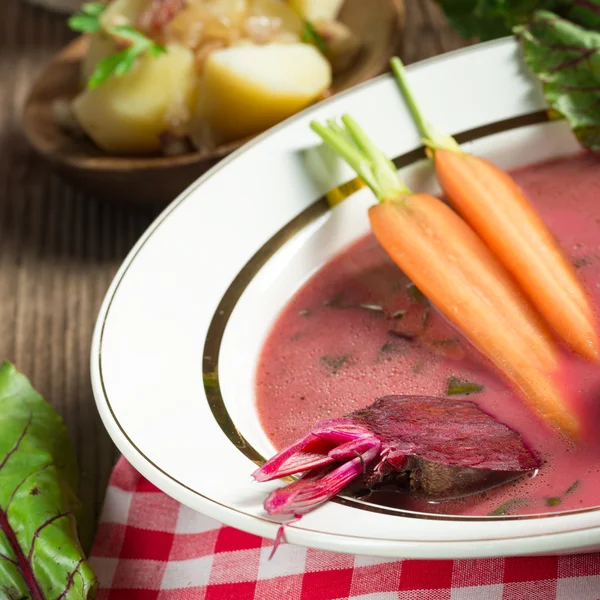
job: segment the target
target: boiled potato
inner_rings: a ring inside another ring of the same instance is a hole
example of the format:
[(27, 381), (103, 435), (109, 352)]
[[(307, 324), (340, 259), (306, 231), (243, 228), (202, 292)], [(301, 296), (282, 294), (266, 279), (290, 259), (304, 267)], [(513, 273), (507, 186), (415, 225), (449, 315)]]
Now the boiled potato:
[(113, 153), (143, 153), (160, 149), (159, 136), (168, 126), (168, 119), (180, 112), (182, 119), (187, 118), (193, 105), (198, 81), (194, 71), (194, 54), (183, 46), (169, 45), (167, 53), (155, 58), (148, 55), (141, 56), (131, 70), (120, 77), (113, 77), (97, 88), (85, 90), (73, 101), (73, 109), (77, 120), (84, 130), (100, 148)]
[(209, 123), (218, 138), (222, 141), (238, 139), (264, 130), (304, 108), (331, 85), (331, 68), (327, 60), (313, 46), (301, 43), (280, 44), (272, 43), (265, 45), (245, 44), (213, 52), (206, 62), (203, 80), (195, 113), (195, 118)]
[(288, 0), (291, 7), (308, 20), (335, 20), (345, 0)]

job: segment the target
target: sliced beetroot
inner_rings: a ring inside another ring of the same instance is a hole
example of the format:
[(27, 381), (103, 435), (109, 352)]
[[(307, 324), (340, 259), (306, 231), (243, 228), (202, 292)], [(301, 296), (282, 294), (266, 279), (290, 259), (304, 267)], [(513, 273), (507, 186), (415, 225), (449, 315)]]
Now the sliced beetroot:
[(352, 482), (360, 481), (360, 487), (372, 489), (395, 487), (426, 498), (435, 499), (456, 498), (501, 485), (539, 467), (539, 461), (524, 443), (519, 434), (483, 411), (473, 402), (444, 398), (416, 396), (387, 396), (378, 399), (371, 405), (344, 417), (318, 422), (310, 433), (279, 453), (253, 474), (257, 481), (267, 481), (289, 475), (303, 473), (303, 477), (288, 486), (274, 491), (265, 502), (265, 509), (271, 514), (304, 514), (333, 497)]
[(448, 398), (413, 396), (388, 396), (377, 399), (372, 405), (347, 415), (352, 422), (362, 425), (385, 444), (405, 455), (415, 455), (432, 462), (453, 466), (484, 468), (496, 471), (527, 471), (538, 467), (538, 461), (523, 443), (520, 435), (482, 410), (473, 402)]
[[(357, 480), (358, 489), (369, 490), (376, 492), (392, 492), (403, 491), (408, 493), (412, 496), (431, 501), (453, 500), (481, 492), (506, 484), (523, 476), (524, 472), (520, 471), (495, 471), (487, 469), (464, 467), (454, 467), (431, 462), (417, 457), (412, 457), (407, 462), (403, 470), (391, 470), (382, 478), (373, 479), (369, 482)], [(392, 498), (388, 493), (387, 500), (384, 504), (391, 502)], [(380, 493), (373, 498), (382, 498)]]

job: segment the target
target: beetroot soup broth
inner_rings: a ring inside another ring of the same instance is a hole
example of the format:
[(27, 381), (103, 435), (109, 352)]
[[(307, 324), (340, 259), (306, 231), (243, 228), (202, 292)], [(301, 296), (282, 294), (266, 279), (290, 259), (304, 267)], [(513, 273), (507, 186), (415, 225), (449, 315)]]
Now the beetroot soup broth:
[[(522, 514), (578, 509), (600, 505), (600, 436), (597, 431), (600, 417), (600, 369), (564, 350), (565, 389), (586, 428), (583, 442), (577, 446), (559, 437), (538, 420), (474, 348), (440, 315), (386, 255), (370, 234), (327, 263), (291, 299), (268, 336), (261, 355), (257, 375), (257, 406), (264, 430), (278, 450), (302, 436), (320, 419), (344, 415), (388, 394), (446, 396), (451, 391), (472, 393), (452, 396), (470, 400), (518, 432), (544, 463), (537, 472), (509, 485), (457, 501), (430, 503), (401, 494), (374, 493), (370, 499), (412, 510), (459, 515)], [(580, 274), (595, 307), (600, 303), (600, 169), (596, 158), (584, 155), (526, 167), (512, 173), (539, 211)]]

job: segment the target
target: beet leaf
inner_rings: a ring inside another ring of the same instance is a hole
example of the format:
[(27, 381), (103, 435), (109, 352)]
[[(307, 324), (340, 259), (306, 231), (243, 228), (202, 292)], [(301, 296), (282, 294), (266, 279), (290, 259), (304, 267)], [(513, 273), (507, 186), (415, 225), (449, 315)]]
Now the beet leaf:
[(452, 26), (465, 38), (478, 37), (482, 42), (511, 34), (512, 27), (528, 22), (534, 10), (539, 9), (557, 10), (571, 3), (567, 0), (436, 0), (445, 13)]
[(554, 111), (568, 120), (575, 134), (584, 146), (596, 151), (600, 149), (600, 32), (585, 28), (548, 11), (537, 11), (528, 25), (516, 28), (516, 32), (522, 43), (524, 58), (528, 65), (537, 75), (543, 86), (546, 99)]
[(65, 427), (59, 415), (33, 388), (25, 376), (17, 372), (13, 365), (4, 362), (0, 368), (0, 598), (27, 600), (79, 600), (93, 597), (97, 582), (79, 544), (73, 510), (76, 505), (77, 471), (74, 453)]
[(598, 68), (600, 44), (600, 0), (437, 0), (453, 27), (464, 37), (488, 40), (515, 33), (521, 40), (525, 62), (542, 84), (546, 98), (556, 117), (565, 117), (582, 145), (595, 151), (600, 150), (600, 77)]

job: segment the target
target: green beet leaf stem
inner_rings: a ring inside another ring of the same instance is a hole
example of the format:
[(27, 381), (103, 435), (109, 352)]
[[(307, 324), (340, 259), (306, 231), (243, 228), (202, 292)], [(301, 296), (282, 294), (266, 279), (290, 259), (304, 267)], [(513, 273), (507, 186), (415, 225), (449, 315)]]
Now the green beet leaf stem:
[(312, 120), (311, 127), (359, 176), (371, 189), (379, 201), (408, 195), (412, 193), (399, 176), (396, 168), (392, 161), (380, 151), (354, 119), (348, 115), (343, 115), (341, 124), (335, 121), (328, 121), (327, 126)]
[(397, 56), (390, 60), (390, 65), (408, 107), (426, 146), (432, 150), (441, 149), (445, 149), (455, 151), (461, 151), (461, 148), (454, 138), (444, 133), (438, 132), (422, 115), (409, 85), (407, 81), (405, 68), (402, 62)]

